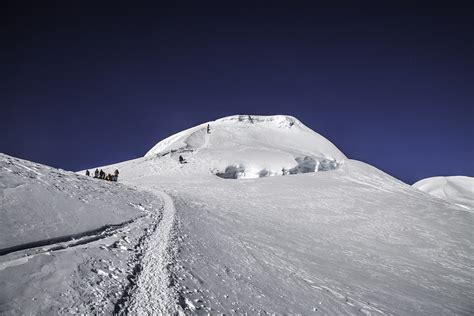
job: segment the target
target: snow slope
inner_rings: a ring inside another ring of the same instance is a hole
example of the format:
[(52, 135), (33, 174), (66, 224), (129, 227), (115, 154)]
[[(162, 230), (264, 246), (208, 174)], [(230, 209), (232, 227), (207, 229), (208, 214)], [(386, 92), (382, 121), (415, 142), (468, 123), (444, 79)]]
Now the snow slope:
[(450, 177), (434, 177), (421, 180), (412, 185), (413, 187), (439, 198), (446, 200), (457, 205), (465, 207), (469, 209), (474, 209), (474, 178), (463, 176), (452, 176)]
[(307, 314), (319, 311), (328, 314), (460, 314), (472, 314), (472, 268), (474, 263), (472, 239), (473, 214), (422, 193), (363, 163), (349, 160), (342, 168), (332, 171), (291, 176), (258, 179), (228, 180), (216, 177), (188, 178), (185, 169), (193, 166), (185, 165), (180, 176), (173, 178), (158, 175), (134, 179), (129, 183), (158, 191), (166, 191), (175, 201), (180, 243), (176, 261), (173, 266), (174, 286), (179, 294), (183, 309), (192, 312), (280, 313)]
[[(206, 123), (174, 135), (160, 142), (142, 158), (102, 167), (107, 172), (120, 169), (120, 191), (132, 188), (146, 200), (146, 215), (142, 221), (126, 225), (120, 234), (131, 238), (129, 244), (137, 244), (118, 253), (111, 240), (104, 252), (92, 251), (97, 248), (90, 244), (80, 253), (90, 259), (78, 263), (82, 271), (97, 271), (97, 257), (106, 256), (117, 267), (124, 261), (130, 263), (131, 282), (121, 281), (122, 287), (111, 287), (111, 277), (100, 274), (101, 311), (129, 312), (133, 314), (216, 313), (338, 314), (425, 314), (472, 314), (474, 251), (472, 236), (473, 212), (415, 189), (364, 163), (349, 159), (327, 140), (294, 118), (286, 116), (252, 117), (241, 115), (210, 122), (211, 134), (206, 133)], [(25, 265), (16, 265), (0, 272), (0, 281), (25, 272)], [(78, 310), (90, 312), (95, 300), (85, 300)], [(0, 310), (14, 311), (6, 298)], [(10, 267), (19, 257), (1, 259)], [(69, 296), (81, 300), (86, 290)], [(26, 302), (31, 296), (18, 294), (19, 300)], [(184, 165), (177, 162), (180, 154), (188, 161)], [(43, 296), (39, 301), (46, 306), (51, 303)], [(82, 279), (98, 281), (87, 274)], [(140, 234), (139, 224), (148, 229)], [(74, 311), (63, 299), (69, 312)], [(80, 289), (91, 289), (80, 283)]]
[(163, 209), (162, 199), (153, 194), (120, 184), (88, 177), (0, 154), (0, 313), (15, 314), (60, 314), (81, 313), (86, 314), (119, 311), (129, 298), (131, 289), (149, 240), (157, 229)]
[[(280, 124), (275, 122), (291, 122), (292, 118), (284, 119), (260, 118), (257, 124), (238, 116), (211, 122), (211, 135), (205, 132), (206, 124), (184, 131), (157, 144), (145, 157), (106, 167), (111, 170), (119, 167), (123, 183), (157, 192), (165, 191), (174, 198), (175, 204), (179, 250), (172, 268), (173, 286), (178, 293), (181, 309), (190, 312), (260, 313), (391, 314), (472, 314), (474, 250), (472, 242), (473, 213), (425, 194), (364, 163), (348, 159), (325, 139), (303, 127), (293, 130), (289, 123)], [(320, 162), (326, 159), (337, 162), (334, 168), (315, 169), (304, 174), (265, 178), (259, 171), (266, 168), (270, 175), (284, 175), (277, 170), (298, 167), (297, 157), (311, 157)], [(231, 165), (242, 167), (239, 175), (224, 177), (217, 175)], [(187, 159), (188, 164), (178, 164), (179, 154)]]
[(108, 226), (120, 224), (140, 216), (142, 212), (132, 205), (143, 199), (142, 194), (133, 189), (120, 184), (100, 180), (52, 168), (46, 166), (0, 154), (0, 185), (2, 201), (1, 208), (2, 220), (0, 224), (0, 253), (5, 252), (8, 247), (26, 247), (30, 242), (46, 241), (52, 239), (66, 239), (70, 236), (76, 236)]

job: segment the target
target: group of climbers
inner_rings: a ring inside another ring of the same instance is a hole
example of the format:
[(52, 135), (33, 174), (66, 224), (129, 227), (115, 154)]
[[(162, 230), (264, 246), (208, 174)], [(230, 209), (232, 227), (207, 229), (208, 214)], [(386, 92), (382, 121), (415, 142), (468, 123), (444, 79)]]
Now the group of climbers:
[[(94, 171), (94, 175), (93, 178), (101, 179), (109, 181), (114, 181), (115, 183), (118, 179), (119, 172), (117, 168), (114, 172), (114, 174), (106, 174), (101, 168), (100, 171), (97, 169)], [(86, 176), (90, 176), (90, 174), (89, 170), (86, 170)]]

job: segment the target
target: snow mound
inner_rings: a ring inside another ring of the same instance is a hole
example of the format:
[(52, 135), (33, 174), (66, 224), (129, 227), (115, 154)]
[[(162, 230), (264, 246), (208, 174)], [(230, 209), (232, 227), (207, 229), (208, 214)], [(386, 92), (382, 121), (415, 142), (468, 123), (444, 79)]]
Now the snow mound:
[[(211, 172), (222, 178), (232, 179), (253, 178), (321, 171), (335, 170), (347, 157), (327, 139), (307, 127), (297, 119), (291, 116), (280, 115), (270, 116), (234, 115), (196, 126), (171, 136), (161, 141), (145, 154), (145, 158), (160, 158), (166, 156), (176, 160), (179, 155), (183, 156), (196, 171)], [(209, 124), (210, 131), (206, 130)]]
[(424, 179), (417, 182), (412, 186), (418, 189), (436, 197), (446, 200), (454, 204), (461, 206), (465, 208), (474, 209), (474, 177), (458, 176), (451, 176), (449, 177), (433, 177)]

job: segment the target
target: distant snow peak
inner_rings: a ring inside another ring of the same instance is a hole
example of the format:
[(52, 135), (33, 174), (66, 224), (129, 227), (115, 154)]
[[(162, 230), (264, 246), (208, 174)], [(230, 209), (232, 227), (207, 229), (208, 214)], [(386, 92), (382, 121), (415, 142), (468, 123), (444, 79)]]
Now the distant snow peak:
[(448, 201), (464, 208), (474, 210), (474, 178), (465, 176), (450, 176), (448, 177), (432, 177), (421, 180), (412, 185), (414, 187), (431, 195)]

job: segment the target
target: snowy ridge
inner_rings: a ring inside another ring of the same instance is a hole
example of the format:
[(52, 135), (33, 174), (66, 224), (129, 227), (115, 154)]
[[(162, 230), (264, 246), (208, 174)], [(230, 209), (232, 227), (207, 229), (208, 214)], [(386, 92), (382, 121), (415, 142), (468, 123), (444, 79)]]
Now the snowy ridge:
[(276, 127), (281, 128), (292, 128), (292, 127), (304, 129), (308, 129), (306, 126), (293, 116), (285, 115), (262, 116), (258, 115), (233, 115), (216, 120), (215, 122), (228, 122), (239, 123), (244, 122), (254, 124), (265, 124)]
[(463, 176), (453, 176), (449, 177), (432, 177), (421, 180), (412, 185), (413, 187), (439, 198), (443, 199), (462, 207), (469, 209), (474, 210), (474, 178)]

